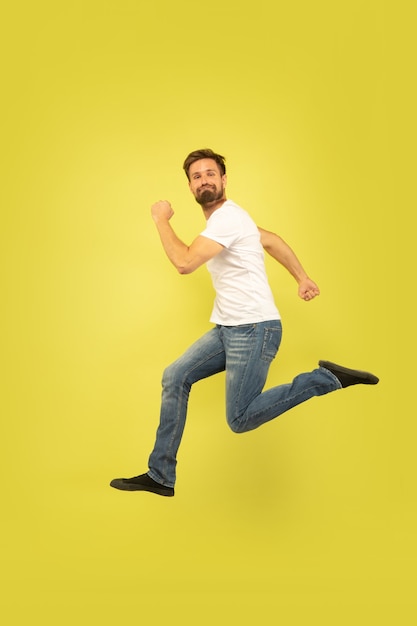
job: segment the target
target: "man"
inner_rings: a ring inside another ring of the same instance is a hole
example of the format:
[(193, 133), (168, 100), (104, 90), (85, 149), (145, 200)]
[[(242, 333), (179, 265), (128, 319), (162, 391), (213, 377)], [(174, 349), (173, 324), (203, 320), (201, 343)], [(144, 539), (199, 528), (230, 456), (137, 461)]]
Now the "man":
[(270, 365), (278, 350), (281, 339), (281, 322), (265, 272), (263, 249), (285, 267), (298, 282), (298, 295), (307, 302), (319, 295), (319, 288), (308, 276), (291, 248), (277, 235), (257, 227), (248, 214), (233, 202), (226, 199), (226, 177), (225, 158), (210, 149), (193, 151), (185, 160), (184, 167), (192, 194), (201, 206), (206, 220), (206, 229), (188, 247), (177, 237), (170, 222), (174, 212), (169, 202), (161, 200), (152, 206), (151, 212), (164, 249), (170, 261), (181, 274), (189, 274), (206, 263), (211, 274), (216, 294), (211, 320), (216, 325), (166, 369), (163, 376), (160, 420), (154, 448), (149, 458), (149, 472), (136, 477), (113, 479), (110, 484), (117, 489), (132, 491), (148, 491), (165, 496), (173, 496), (176, 477), (176, 457), (185, 425), (189, 392), (194, 382), (226, 370), (226, 414), (229, 427), (238, 434), (256, 428), (312, 397), (321, 395), (355, 384), (377, 384), (378, 378), (370, 373), (346, 368), (327, 361), (319, 361), (319, 367), (311, 372), (298, 375), (292, 382), (263, 391)]

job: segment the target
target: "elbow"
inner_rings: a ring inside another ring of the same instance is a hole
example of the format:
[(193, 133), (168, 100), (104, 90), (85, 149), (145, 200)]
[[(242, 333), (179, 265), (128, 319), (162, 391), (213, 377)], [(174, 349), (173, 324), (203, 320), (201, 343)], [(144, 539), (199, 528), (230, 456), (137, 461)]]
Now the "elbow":
[(193, 268), (189, 260), (188, 254), (182, 254), (175, 257), (171, 259), (171, 260), (177, 271), (181, 275), (186, 275), (192, 272), (194, 268)]
[(177, 265), (176, 268), (179, 274), (182, 275), (187, 275), (191, 273), (192, 273), (193, 269), (188, 265)]
[(200, 266), (199, 259), (194, 256), (186, 255), (178, 258), (174, 264), (179, 274), (183, 275), (187, 275), (192, 273)]

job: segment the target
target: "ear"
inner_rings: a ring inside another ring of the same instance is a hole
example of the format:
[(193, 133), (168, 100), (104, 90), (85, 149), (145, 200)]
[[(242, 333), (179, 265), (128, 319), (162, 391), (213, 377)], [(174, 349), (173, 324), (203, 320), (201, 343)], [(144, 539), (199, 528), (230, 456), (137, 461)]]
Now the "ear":
[(222, 178), (223, 186), (226, 187), (227, 183), (227, 175), (223, 175)]

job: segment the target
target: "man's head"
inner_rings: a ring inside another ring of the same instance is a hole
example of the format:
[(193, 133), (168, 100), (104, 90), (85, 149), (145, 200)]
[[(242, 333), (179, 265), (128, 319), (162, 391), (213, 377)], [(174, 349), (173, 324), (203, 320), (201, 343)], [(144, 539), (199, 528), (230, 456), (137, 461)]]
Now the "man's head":
[(186, 159), (183, 166), (189, 181), (189, 187), (197, 202), (205, 208), (210, 208), (225, 200), (226, 173), (225, 162), (225, 158), (209, 149), (193, 151)]
[(191, 165), (196, 161), (203, 159), (213, 159), (217, 163), (221, 177), (226, 174), (225, 158), (221, 155), (216, 153), (210, 149), (202, 149), (191, 152), (184, 161), (183, 168), (187, 176), (188, 180), (190, 180), (190, 176), (189, 171)]

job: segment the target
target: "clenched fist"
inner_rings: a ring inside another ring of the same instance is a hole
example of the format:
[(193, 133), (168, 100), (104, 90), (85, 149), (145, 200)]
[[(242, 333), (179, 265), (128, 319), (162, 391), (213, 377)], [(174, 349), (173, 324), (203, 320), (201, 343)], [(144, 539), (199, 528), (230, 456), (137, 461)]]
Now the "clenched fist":
[(308, 278), (304, 278), (299, 284), (298, 294), (302, 299), (306, 301), (310, 301), (317, 296), (320, 295), (320, 291), (316, 283)]
[(170, 203), (164, 200), (163, 201), (159, 201), (153, 204), (151, 208), (151, 215), (155, 222), (161, 219), (170, 220), (174, 213)]

